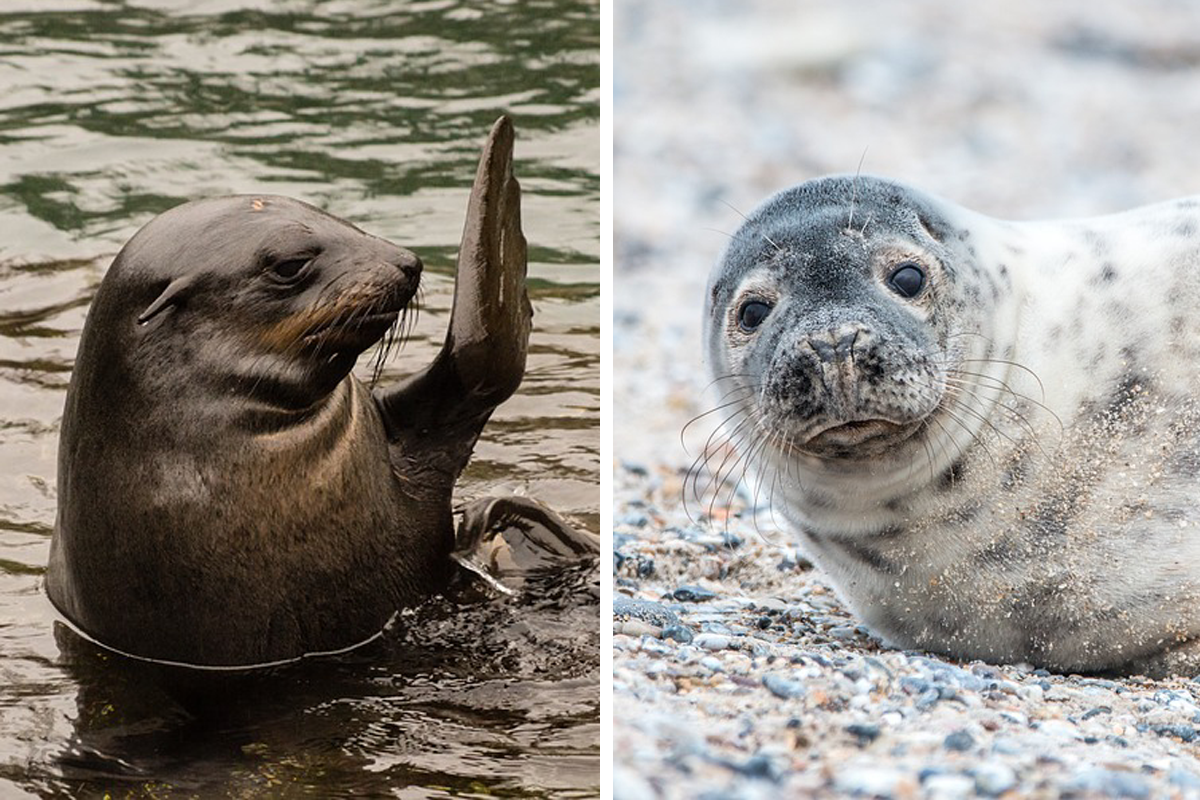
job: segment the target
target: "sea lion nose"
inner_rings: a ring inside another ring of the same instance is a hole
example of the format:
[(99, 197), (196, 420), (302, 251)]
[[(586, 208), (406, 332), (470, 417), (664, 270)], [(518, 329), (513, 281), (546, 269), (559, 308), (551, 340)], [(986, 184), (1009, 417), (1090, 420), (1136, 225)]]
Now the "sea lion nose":
[(417, 255), (407, 250), (400, 250), (398, 255), (391, 260), (391, 263), (401, 271), (405, 277), (411, 280), (418, 279), (423, 269), (423, 263)]

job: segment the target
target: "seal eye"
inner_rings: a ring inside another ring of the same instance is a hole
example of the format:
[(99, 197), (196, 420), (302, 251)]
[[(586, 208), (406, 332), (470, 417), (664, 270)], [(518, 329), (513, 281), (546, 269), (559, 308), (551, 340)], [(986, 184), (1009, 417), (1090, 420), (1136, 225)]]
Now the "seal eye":
[(758, 300), (750, 300), (743, 303), (738, 311), (738, 320), (739, 328), (745, 332), (752, 332), (760, 326), (770, 312), (772, 307), (768, 303)]
[(925, 286), (926, 277), (925, 271), (918, 265), (912, 262), (904, 262), (893, 270), (887, 279), (887, 285), (895, 292), (905, 298), (911, 299), (917, 296)]
[(288, 281), (296, 279), (312, 261), (312, 258), (303, 257), (305, 258), (287, 259), (275, 263), (271, 266), (271, 270), (274, 275), (279, 278)]

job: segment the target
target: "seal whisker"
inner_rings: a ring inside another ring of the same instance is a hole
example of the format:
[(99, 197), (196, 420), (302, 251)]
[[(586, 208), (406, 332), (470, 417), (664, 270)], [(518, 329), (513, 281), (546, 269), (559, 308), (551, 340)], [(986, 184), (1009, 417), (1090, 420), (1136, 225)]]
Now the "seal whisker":
[[(685, 511), (691, 519), (688, 503), (689, 496), (687, 488), (690, 481), (692, 488), (691, 496), (694, 500), (701, 501), (715, 479), (711, 461), (718, 451), (724, 450), (725, 458), (729, 458), (733, 450), (730, 444), (732, 434), (725, 435), (721, 428), (717, 428), (710, 435), (701, 451), (693, 460), (685, 477), (683, 489), (683, 500)], [(702, 490), (700, 486), (700, 478), (702, 474), (708, 475), (708, 481)], [(717, 441), (718, 436), (722, 437)]]
[[(724, 471), (730, 458), (734, 459), (734, 468), (741, 457), (736, 442), (743, 440), (752, 432), (753, 422), (748, 414), (729, 434), (714, 446), (707, 445), (694, 462), (692, 467), (694, 496), (698, 502), (712, 489), (714, 493), (718, 493), (720, 484), (728, 480), (729, 472)], [(703, 490), (699, 490), (699, 477), (701, 468), (708, 473), (709, 479)], [(713, 470), (711, 460), (718, 451), (724, 451), (723, 461)], [(686, 501), (687, 496), (685, 491), (685, 511), (687, 510)], [(745, 430), (748, 424), (751, 430)], [(720, 431), (714, 431), (714, 437)], [(711, 517), (711, 504), (709, 514)]]

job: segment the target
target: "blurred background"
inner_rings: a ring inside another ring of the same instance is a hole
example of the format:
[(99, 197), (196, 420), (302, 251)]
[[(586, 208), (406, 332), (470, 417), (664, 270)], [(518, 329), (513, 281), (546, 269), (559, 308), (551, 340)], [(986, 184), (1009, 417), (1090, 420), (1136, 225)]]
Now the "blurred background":
[(190, 198), (243, 192), (287, 194), (310, 202), (418, 253), (426, 263), (418, 327), (381, 377), (391, 382), (428, 362), (444, 340), (455, 254), (481, 144), (499, 113), (514, 117), (535, 326), (524, 385), (494, 416), (459, 487), (463, 498), (518, 492), (534, 496), (583, 527), (598, 529), (599, 401), (599, 6), (595, 0), (536, 0), (527, 3), (393, 2), (378, 0), (12, 0), (0, 4), (0, 795), (258, 796), (264, 792), (444, 795), (464, 791), (576, 796), (598, 786), (599, 718), (595, 574), (572, 576), (506, 603), (432, 604), (405, 634), (360, 658), (266, 681), (244, 707), (218, 710), (205, 720), (125, 676), (62, 652), (40, 583), (54, 522), (57, 433), (78, 338), (89, 302), (115, 252), (150, 217)]
[[(899, 179), (993, 217), (1020, 219), (1095, 215), (1200, 192), (1200, 4), (1180, 0), (957, 3), (950, 0), (748, 0), (734, 4), (701, 0), (615, 0), (614, 69), (614, 376), (614, 507), (618, 594), (671, 604), (686, 587), (691, 625), (726, 636), (731, 619), (753, 628), (752, 600), (795, 602), (797, 582), (810, 580), (787, 535), (768, 519), (723, 521), (724, 504), (684, 511), (683, 479), (713, 428), (710, 417), (685, 425), (718, 403), (702, 361), (701, 320), (707, 274), (743, 216), (776, 190), (825, 174), (864, 172)], [(770, 660), (731, 650), (719, 653), (631, 636), (617, 638), (614, 675), (618, 785), (626, 797), (686, 797), (710, 790), (724, 797), (769, 797), (787, 787), (806, 796), (834, 779), (858, 780), (882, 755), (879, 748), (861, 754), (842, 727), (853, 711), (828, 701), (847, 716), (804, 715), (818, 700), (789, 703), (755, 685)], [(795, 624), (853, 632), (856, 621), (831, 602)], [(898, 768), (890, 787), (918, 791), (917, 775)], [(933, 737), (938, 724), (920, 715), (910, 734)], [(1130, 754), (1119, 769), (1151, 771)], [(844, 680), (835, 670), (812, 668), (825, 681)], [(1032, 755), (996, 757), (1014, 764), (1035, 763)], [(1162, 740), (1145, 744), (1145, 753), (1173, 747)], [(1036, 785), (1049, 773), (1030, 771)]]

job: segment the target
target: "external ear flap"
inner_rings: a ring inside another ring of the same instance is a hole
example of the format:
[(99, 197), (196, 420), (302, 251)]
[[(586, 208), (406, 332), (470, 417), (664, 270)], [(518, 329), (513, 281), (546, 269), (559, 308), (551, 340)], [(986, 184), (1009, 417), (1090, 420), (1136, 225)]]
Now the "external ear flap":
[(172, 280), (163, 291), (142, 313), (137, 319), (138, 325), (143, 325), (161, 312), (180, 301), (185, 293), (191, 286), (193, 282), (193, 276), (185, 276)]

